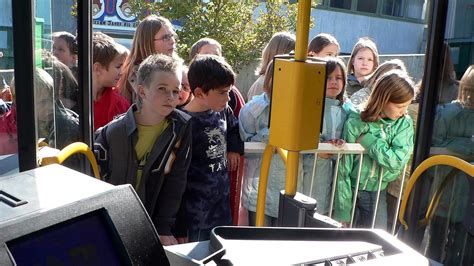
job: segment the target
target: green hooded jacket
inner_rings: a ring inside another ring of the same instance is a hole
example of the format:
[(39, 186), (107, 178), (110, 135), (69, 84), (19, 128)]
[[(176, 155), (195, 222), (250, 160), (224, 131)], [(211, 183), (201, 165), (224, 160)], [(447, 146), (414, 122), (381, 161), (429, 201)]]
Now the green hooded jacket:
[[(376, 122), (365, 122), (361, 120), (360, 114), (353, 112), (349, 116), (345, 124), (342, 137), (349, 143), (354, 143), (358, 142), (363, 146), (366, 151), (363, 157), (361, 173), (359, 184), (359, 190), (372, 191), (377, 191), (378, 187), (379, 173), (383, 171), (383, 177), (381, 185), (381, 190), (386, 189), (388, 183), (397, 179), (411, 155), (414, 143), (414, 131), (412, 119), (407, 115), (396, 120), (386, 119), (381, 119)], [(353, 190), (356, 184), (360, 155), (344, 155), (341, 160), (338, 171), (337, 187), (335, 200), (334, 215), (337, 220), (344, 221), (350, 221), (353, 195)]]

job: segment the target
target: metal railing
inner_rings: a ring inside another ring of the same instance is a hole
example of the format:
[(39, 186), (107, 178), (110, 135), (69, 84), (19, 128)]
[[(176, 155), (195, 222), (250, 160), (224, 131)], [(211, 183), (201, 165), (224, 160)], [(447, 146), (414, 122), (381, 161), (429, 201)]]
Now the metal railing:
[[(346, 143), (342, 146), (338, 147), (328, 143), (319, 143), (318, 149), (312, 150), (302, 151), (301, 154), (314, 154), (315, 158), (312, 169), (310, 192), (308, 196), (312, 196), (312, 190), (317, 171), (316, 166), (317, 162), (316, 158), (319, 153), (333, 154), (336, 155), (336, 160), (333, 174), (330, 198), (329, 211), (328, 216), (332, 218), (332, 212), (334, 205), (334, 201), (336, 192), (337, 176), (339, 165), (342, 155), (349, 154), (358, 155), (359, 157), (358, 171), (352, 203), (351, 217), (349, 227), (353, 227), (356, 206), (359, 187), (359, 184), (362, 167), (363, 158), (366, 153), (365, 149), (359, 143)], [(397, 226), (398, 215), (405, 181), (406, 169), (406, 164), (402, 172), (400, 189), (398, 193), (396, 208), (394, 212), (391, 233), (394, 234)], [(245, 154), (262, 154), (267, 144), (258, 142), (245, 142)], [(377, 215), (377, 209), (379, 204), (381, 184), (382, 184), (383, 171), (380, 171), (376, 201), (374, 212), (372, 219), (371, 228), (374, 228)]]

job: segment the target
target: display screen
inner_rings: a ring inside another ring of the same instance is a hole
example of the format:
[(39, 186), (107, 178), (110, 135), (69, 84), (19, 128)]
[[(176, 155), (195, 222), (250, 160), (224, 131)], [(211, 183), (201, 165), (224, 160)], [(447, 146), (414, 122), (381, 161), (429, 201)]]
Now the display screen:
[(105, 209), (101, 209), (60, 223), (7, 242), (7, 246), (18, 266), (25, 265), (129, 265), (131, 264), (125, 249), (112, 222)]

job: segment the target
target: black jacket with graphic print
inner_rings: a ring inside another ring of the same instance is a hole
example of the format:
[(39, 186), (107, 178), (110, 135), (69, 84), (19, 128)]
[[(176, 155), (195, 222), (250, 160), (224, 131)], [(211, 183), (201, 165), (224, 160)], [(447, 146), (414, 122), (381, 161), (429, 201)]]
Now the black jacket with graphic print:
[(201, 112), (187, 112), (192, 116), (191, 121), (193, 129), (193, 137), (192, 161), (189, 169), (185, 200), (186, 218), (188, 229), (192, 230), (207, 229), (211, 229), (216, 226), (231, 225), (230, 198), (230, 182), (227, 165), (227, 152), (236, 152), (243, 155), (244, 149), (244, 144), (240, 138), (239, 132), (238, 121), (233, 114), (232, 110), (227, 106), (222, 112), (215, 112), (211, 110)]

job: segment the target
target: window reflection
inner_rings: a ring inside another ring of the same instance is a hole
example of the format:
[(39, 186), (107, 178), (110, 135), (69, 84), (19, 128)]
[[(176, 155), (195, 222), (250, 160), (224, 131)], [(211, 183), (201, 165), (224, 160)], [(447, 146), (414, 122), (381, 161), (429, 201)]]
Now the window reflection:
[[(474, 163), (474, 59), (468, 55), (472, 53), (472, 30), (469, 38), (466, 38), (466, 31), (474, 21), (474, 17), (463, 9), (466, 5), (465, 1), (450, 1), (446, 26), (445, 39), (441, 55), (442, 59), (442, 66), (439, 76), (439, 82), (437, 88), (438, 95), (432, 142), (433, 149), (438, 153), (456, 156), (468, 162)], [(442, 191), (438, 206), (434, 215), (427, 226), (423, 245), (426, 256), (445, 265), (472, 265), (474, 261), (474, 184), (473, 178), (451, 167), (439, 166), (430, 171), (429, 179), (431, 184), (429, 198), (430, 200), (436, 191)], [(416, 16), (417, 8), (408, 13)]]
[[(52, 148), (60, 150), (72, 143), (80, 140), (79, 114), (82, 104), (80, 99), (77, 78), (78, 47), (76, 37), (77, 20), (71, 15), (71, 1), (36, 0), (35, 17), (36, 24), (35, 33), (35, 63), (37, 67), (35, 71), (35, 89), (36, 97), (35, 101), (37, 137), (38, 142), (42, 141)], [(65, 165), (80, 169), (79, 155), (72, 159), (67, 161)]]
[(13, 35), (11, 1), (2, 1), (0, 4), (0, 86), (0, 176), (6, 175), (18, 172), (18, 157), (17, 153), (18, 149), (16, 119), (16, 110), (14, 92), (14, 86), (12, 82), (14, 74), (12, 35)]

